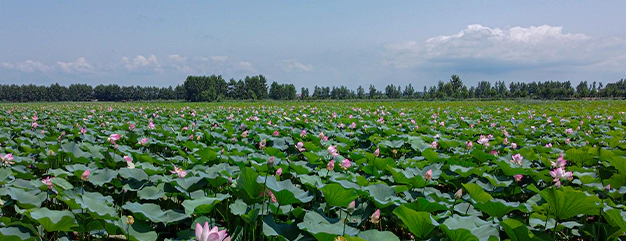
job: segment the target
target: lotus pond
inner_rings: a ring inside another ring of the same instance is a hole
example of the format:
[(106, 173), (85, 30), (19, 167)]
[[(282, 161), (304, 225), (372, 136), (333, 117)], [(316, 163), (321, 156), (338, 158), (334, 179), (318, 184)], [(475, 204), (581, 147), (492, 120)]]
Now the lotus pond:
[(626, 229), (626, 148), (624, 127), (626, 103), (621, 101), (524, 103), (504, 102), (368, 102), (210, 103), (108, 103), (0, 104), (0, 153), (2, 160), (0, 171), (0, 240), (254, 240), (364, 240), (368, 241), (427, 240), (619, 240), (624, 238)]

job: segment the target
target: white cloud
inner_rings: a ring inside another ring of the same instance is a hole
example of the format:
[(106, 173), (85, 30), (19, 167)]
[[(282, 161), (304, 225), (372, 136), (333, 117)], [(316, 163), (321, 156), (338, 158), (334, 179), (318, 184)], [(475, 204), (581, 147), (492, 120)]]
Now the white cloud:
[[(402, 69), (415, 67), (422, 68), (438, 67), (449, 68), (458, 68), (481, 65), (512, 70), (522, 68), (535, 68), (561, 66), (579, 67), (599, 65), (609, 60), (614, 60), (603, 64), (609, 66), (624, 58), (626, 49), (626, 43), (621, 40), (598, 39), (579, 33), (563, 33), (562, 27), (554, 27), (548, 25), (525, 27), (514, 27), (506, 29), (491, 28), (476, 24), (468, 27), (456, 34), (433, 37), (422, 42), (410, 41), (385, 45), (386, 55), (386, 63), (396, 68)], [(623, 63), (619, 66), (624, 67)]]
[(178, 54), (171, 54), (173, 55), (169, 55), (168, 58), (171, 61), (181, 63), (186, 61), (187, 59), (187, 58)]
[(284, 69), (286, 72), (299, 71), (309, 72), (312, 71), (313, 67), (313, 66), (309, 64), (307, 65), (301, 63), (296, 60), (292, 60), (294, 59), (290, 60), (282, 61)]
[(134, 58), (132, 62), (131, 63), (127, 57), (123, 57), (122, 59), (122, 63), (126, 69), (130, 71), (137, 70), (146, 70), (148, 69), (153, 70), (157, 72), (162, 72), (162, 69), (160, 64), (156, 56), (155, 55), (151, 55), (147, 58), (141, 55), (139, 55)]
[(87, 62), (85, 58), (84, 57), (80, 57), (79, 59), (73, 62), (60, 62), (60, 61), (56, 63), (59, 68), (63, 71), (67, 73), (79, 72), (80, 73), (91, 73), (95, 72), (95, 70), (93, 66)]
[(46, 72), (54, 70), (54, 66), (49, 66), (37, 61), (29, 60), (27, 60), (23, 62), (18, 62), (14, 65), (16, 69), (24, 72), (31, 73), (37, 71), (42, 72)]
[(228, 56), (211, 56), (209, 57), (212, 61), (219, 62), (226, 62), (228, 60)]
[(5, 62), (0, 62), (0, 67), (2, 68), (9, 69), (13, 69), (15, 68), (14, 64), (9, 63)]
[(234, 65), (235, 69), (243, 72), (250, 73), (257, 73), (257, 71), (254, 67), (250, 62), (241, 61)]

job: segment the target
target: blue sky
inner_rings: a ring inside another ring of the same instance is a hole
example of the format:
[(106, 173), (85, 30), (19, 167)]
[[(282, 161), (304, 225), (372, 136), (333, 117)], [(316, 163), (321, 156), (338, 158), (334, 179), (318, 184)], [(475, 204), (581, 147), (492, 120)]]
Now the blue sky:
[(556, 80), (612, 82), (626, 77), (626, 1), (450, 1), (148, 1), (5, 1), (0, 6), (0, 83), (48, 85), (54, 83), (68, 85), (73, 83), (165, 86), (182, 84), (187, 76), (219, 74), (226, 78), (242, 79), (247, 75), (263, 74), (271, 81), (294, 84), (298, 87), (345, 85), (351, 88), (373, 84), (380, 89), (391, 83), (405, 85), (410, 83), (419, 90), (424, 86), (434, 85), (439, 80), (447, 81), (453, 73), (459, 75), (466, 85), (474, 85), (479, 81), (535, 81)]

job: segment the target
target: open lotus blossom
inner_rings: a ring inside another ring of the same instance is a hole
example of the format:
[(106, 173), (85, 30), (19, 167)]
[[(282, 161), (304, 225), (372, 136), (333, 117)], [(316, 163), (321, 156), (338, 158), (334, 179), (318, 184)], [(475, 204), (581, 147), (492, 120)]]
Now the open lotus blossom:
[(144, 138), (142, 139), (138, 142), (140, 145), (146, 145), (148, 143), (148, 139), (146, 138)]
[(513, 149), (517, 149), (518, 147), (518, 145), (514, 142), (512, 143), (511, 144), (511, 148)]
[(44, 183), (48, 188), (50, 191), (53, 187), (53, 184), (52, 184), (50, 176), (49, 176), (44, 179), (42, 179), (42, 183)]
[(352, 165), (349, 159), (345, 159), (341, 162), (340, 166), (345, 170), (346, 170), (352, 166)]
[(512, 156), (512, 160), (509, 161), (515, 163), (521, 166), (522, 164), (523, 157), (519, 154), (516, 154)]
[(127, 165), (129, 169), (131, 169), (135, 168), (135, 166), (132, 160), (129, 156), (124, 156), (123, 158), (127, 161)]
[(424, 177), (427, 181), (431, 181), (432, 179), (432, 169), (430, 170), (428, 170), (424, 176)]
[(303, 142), (298, 142), (295, 146), (298, 151), (301, 152), (305, 151), (306, 149), (302, 146), (304, 145)]
[(547, 143), (545, 146), (545, 147), (550, 148), (552, 147), (552, 143)]
[(135, 129), (136, 125), (134, 124), (130, 124), (129, 126), (129, 130), (131, 130), (131, 131)]
[(247, 138), (248, 134), (248, 131), (246, 131), (248, 130), (244, 131), (241, 135), (242, 138)]
[(148, 129), (155, 129), (155, 125), (151, 120), (147, 126)]
[(180, 178), (184, 178), (187, 174), (187, 172), (181, 168), (178, 167), (174, 165), (174, 171), (169, 171), (173, 174), (178, 174), (176, 175)]
[(114, 144), (116, 144), (114, 143), (122, 137), (118, 134), (111, 134), (107, 140), (111, 143)]
[(327, 165), (327, 170), (329, 170), (329, 171), (334, 169), (335, 165), (335, 161), (333, 160), (331, 160)]
[(372, 223), (377, 224), (380, 222), (380, 209), (378, 209), (371, 215), (370, 220)]
[(85, 134), (87, 131), (83, 126), (79, 132), (79, 134)]
[(307, 134), (306, 130), (302, 130), (300, 134), (301, 137), (305, 137)]
[(14, 158), (12, 154), (13, 153), (9, 153), (2, 156), (2, 163), (6, 166), (8, 166), (16, 163), (13, 162)]
[(567, 160), (564, 159), (562, 155), (562, 153), (557, 160), (556, 162), (551, 161), (551, 163), (552, 167), (559, 168), (565, 167), (567, 163)]
[(432, 149), (437, 149), (438, 145), (438, 143), (434, 141), (430, 144), (430, 145)]
[(90, 171), (89, 169), (85, 171), (84, 171), (82, 175), (81, 176), (81, 180), (86, 181), (89, 179), (90, 175)]
[(516, 174), (518, 175), (514, 175), (514, 180), (515, 178), (516, 182), (520, 182), (522, 180), (523, 176), (522, 174)]
[(331, 146), (328, 147), (327, 150), (329, 154), (333, 157), (339, 156), (338, 152), (336, 148), (336, 147), (331, 145)]
[(489, 139), (483, 135), (481, 135), (477, 142), (477, 143), (485, 146), (489, 146)]
[(264, 139), (259, 142), (259, 146), (260, 148), (264, 148), (265, 147), (267, 142), (266, 139)]
[(566, 179), (571, 180), (573, 179), (572, 172), (565, 172), (564, 166), (560, 168), (557, 168), (552, 171), (550, 171), (550, 175), (554, 178), (553, 181), (557, 187), (557, 188), (561, 186), (561, 179), (565, 178)]
[(229, 236), (228, 235), (226, 230), (222, 230), (220, 231), (216, 225), (212, 229), (207, 221), (206, 223), (205, 221), (204, 226), (200, 225), (200, 223), (196, 223), (195, 234), (198, 241), (229, 241), (231, 240)]

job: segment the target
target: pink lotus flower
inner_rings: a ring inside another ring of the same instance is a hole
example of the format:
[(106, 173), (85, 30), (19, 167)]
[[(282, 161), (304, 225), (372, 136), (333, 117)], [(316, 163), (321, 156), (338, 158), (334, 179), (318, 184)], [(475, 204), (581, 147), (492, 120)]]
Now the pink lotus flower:
[(155, 126), (153, 122), (151, 121), (150, 121), (147, 127), (149, 129), (155, 129)]
[(513, 149), (517, 149), (518, 147), (518, 145), (514, 142), (512, 143), (511, 144), (511, 148)]
[(247, 130), (245, 131), (241, 134), (242, 138), (247, 138), (248, 134), (248, 131)]
[(378, 148), (373, 152), (375, 153), (373, 153), (375, 157), (379, 157), (380, 153), (380, 149)]
[(562, 155), (562, 153), (557, 160), (556, 162), (551, 161), (551, 163), (552, 167), (559, 168), (565, 167), (567, 163), (567, 160), (564, 159)]
[(108, 139), (109, 142), (114, 143), (116, 143), (114, 142), (118, 140), (122, 137), (118, 134), (111, 134), (109, 138)]
[(178, 167), (174, 165), (174, 171), (169, 171), (173, 174), (178, 174), (176, 175), (180, 178), (184, 178), (187, 174), (187, 172), (181, 168)]
[(271, 190), (266, 188), (265, 192), (261, 192), (260, 195), (261, 196), (269, 196), (272, 202), (276, 203), (277, 201), (276, 197)]
[(424, 177), (427, 181), (431, 181), (432, 179), (432, 169), (430, 170), (428, 170), (424, 176)]
[(477, 142), (477, 143), (485, 146), (489, 146), (489, 139), (483, 135), (481, 135)]
[(42, 183), (44, 183), (48, 188), (50, 191), (53, 187), (53, 184), (52, 184), (50, 176), (49, 176), (44, 179), (42, 179)]
[(341, 163), (340, 167), (341, 166), (344, 170), (346, 170), (352, 166), (352, 165), (349, 159), (344, 159)]
[(38, 127), (38, 123), (36, 122), (34, 122), (30, 125), (32, 125), (32, 128), (37, 128)]
[(301, 137), (305, 137), (307, 134), (306, 130), (302, 130), (300, 135)]
[(89, 169), (85, 171), (84, 171), (82, 175), (81, 174), (81, 178), (83, 181), (87, 181), (89, 179), (90, 175), (90, 171)]
[(432, 142), (430, 146), (432, 147), (430, 148), (437, 149), (438, 145), (438, 143), (434, 141), (435, 142)]
[(470, 150), (473, 148), (473, 142), (472, 141), (468, 141), (467, 143), (466, 141), (466, 147), (469, 151)]
[(523, 157), (519, 154), (516, 154), (512, 156), (512, 160), (509, 160), (512, 162), (517, 164), (521, 166), (522, 164)]
[(266, 141), (267, 143), (266, 139), (264, 139), (259, 142), (259, 146), (260, 148), (264, 148), (266, 145)]
[(552, 147), (552, 143), (547, 143), (545, 146), (545, 147), (550, 148)]
[(370, 220), (372, 223), (377, 224), (380, 222), (380, 209), (378, 209), (371, 215)]
[(348, 208), (347, 206), (349, 212), (353, 211), (356, 207), (356, 200), (352, 201), (350, 204), (349, 202)]
[(456, 199), (460, 199), (463, 195), (462, 189), (457, 189), (459, 190), (455, 192), (454, 197)]
[(6, 166), (8, 166), (12, 164), (16, 164), (13, 162), (14, 158), (12, 154), (13, 153), (9, 153), (4, 155), (3, 155), (1, 159), (2, 159), (2, 163)]
[(83, 126), (79, 132), (79, 134), (85, 134), (87, 131)]
[(298, 151), (302, 152), (306, 150), (303, 146), (303, 143), (302, 142), (298, 142), (295, 146)]
[(277, 176), (281, 176), (282, 174), (282, 170), (283, 172), (282, 168), (282, 167), (278, 169), (275, 174)]
[(554, 178), (553, 181), (554, 182), (556, 183), (557, 188), (561, 186), (561, 182), (559, 181), (564, 178), (568, 180), (572, 180), (573, 179), (572, 172), (565, 172), (564, 166), (560, 168), (557, 168), (552, 171), (550, 171), (550, 175)]
[(140, 143), (138, 144), (142, 145), (146, 145), (148, 143), (148, 139), (146, 138), (144, 138), (138, 142)]
[(129, 130), (131, 130), (131, 131), (135, 129), (136, 125), (134, 124), (130, 124), (129, 126)]
[(516, 174), (518, 175), (514, 175), (514, 179), (518, 182), (520, 182), (522, 180), (523, 176), (522, 174)]
[(327, 165), (327, 170), (334, 170), (335, 165), (335, 161), (333, 160), (331, 160)]
[(210, 225), (206, 221), (203, 227), (200, 223), (196, 223), (195, 234), (198, 241), (230, 241), (230, 237), (228, 235), (226, 230), (221, 230), (220, 232), (217, 226), (215, 226), (211, 229)]
[(333, 157), (339, 156), (338, 152), (335, 146), (329, 146), (327, 149), (328, 153)]

